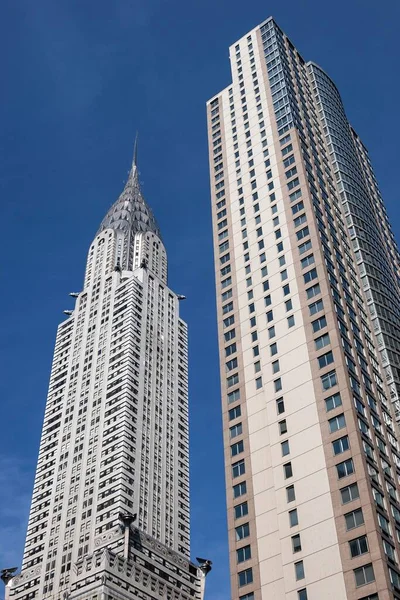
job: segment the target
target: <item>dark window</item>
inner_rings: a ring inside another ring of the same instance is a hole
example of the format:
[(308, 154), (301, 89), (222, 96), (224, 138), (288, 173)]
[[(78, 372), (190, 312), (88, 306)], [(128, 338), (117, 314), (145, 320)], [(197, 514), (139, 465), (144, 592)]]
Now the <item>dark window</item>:
[(241, 518), (242, 517), (247, 516), (248, 512), (248, 506), (247, 502), (244, 502), (234, 507), (235, 519)]
[(238, 583), (239, 587), (241, 587), (249, 584), (253, 582), (253, 576), (252, 569), (250, 568), (245, 570), (238, 573)]
[(368, 536), (364, 535), (353, 540), (349, 541), (350, 554), (352, 558), (359, 556), (368, 552), (368, 546), (367, 537)]

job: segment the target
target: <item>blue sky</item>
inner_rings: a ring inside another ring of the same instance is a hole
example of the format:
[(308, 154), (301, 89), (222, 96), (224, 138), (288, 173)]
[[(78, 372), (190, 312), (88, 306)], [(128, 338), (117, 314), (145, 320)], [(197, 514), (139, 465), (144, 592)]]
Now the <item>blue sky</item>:
[(1, 360), (3, 374), (1, 378), (2, 424), (0, 440), (0, 568), (18, 565), (21, 556), (56, 327), (63, 318), (62, 309), (73, 308), (67, 292), (81, 289), (87, 249), (105, 212), (120, 193), (129, 168), (135, 131), (139, 131), (139, 164), (144, 193), (159, 221), (168, 253), (170, 287), (189, 298), (181, 306), (190, 331), (192, 554), (212, 558), (215, 567), (208, 580), (207, 600), (226, 600), (229, 596), (222, 445), (205, 112), (205, 101), (230, 82), (229, 45), (272, 14), (306, 58), (319, 63), (334, 79), (342, 93), (349, 118), (368, 147), (397, 237), (400, 231), (398, 206), (399, 72), (398, 28), (400, 5), (394, 1), (337, 0), (334, 4), (315, 0), (296, 0), (244, 3), (238, 0), (167, 1), (157, 0), (57, 0), (9, 0), (3, 3), (0, 18), (0, 49), (2, 80), (0, 103), (0, 186), (3, 229), (2, 233)]

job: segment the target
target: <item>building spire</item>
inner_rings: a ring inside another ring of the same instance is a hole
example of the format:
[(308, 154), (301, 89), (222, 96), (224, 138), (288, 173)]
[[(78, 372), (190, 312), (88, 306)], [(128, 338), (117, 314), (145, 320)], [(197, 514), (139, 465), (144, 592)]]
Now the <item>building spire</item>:
[(99, 228), (98, 233), (107, 228), (133, 233), (151, 231), (161, 238), (160, 231), (150, 208), (144, 200), (140, 187), (137, 164), (138, 134), (136, 133), (131, 169), (127, 180), (123, 190), (116, 202), (111, 207), (104, 218)]
[(132, 163), (131, 168), (125, 188), (126, 187), (130, 185), (134, 185), (138, 187), (140, 187), (139, 183), (138, 172), (137, 158), (138, 138), (138, 132), (136, 132), (136, 134), (134, 144)]
[(138, 139), (138, 132), (136, 132), (135, 140), (134, 145), (133, 160), (132, 167), (137, 167), (137, 157)]

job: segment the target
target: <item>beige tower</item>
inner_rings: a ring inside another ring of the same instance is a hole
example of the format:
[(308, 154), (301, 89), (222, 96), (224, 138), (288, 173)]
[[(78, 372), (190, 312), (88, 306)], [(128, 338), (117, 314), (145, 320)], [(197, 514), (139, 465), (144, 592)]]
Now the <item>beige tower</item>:
[(399, 477), (400, 459), (397, 435), (400, 329), (399, 255), (365, 148), (348, 123), (336, 86), (318, 66), (306, 62), (271, 18), (229, 48), (233, 83), (210, 100), (207, 104), (223, 412), (232, 600), (387, 600), (400, 597), (399, 545), (400, 533)]

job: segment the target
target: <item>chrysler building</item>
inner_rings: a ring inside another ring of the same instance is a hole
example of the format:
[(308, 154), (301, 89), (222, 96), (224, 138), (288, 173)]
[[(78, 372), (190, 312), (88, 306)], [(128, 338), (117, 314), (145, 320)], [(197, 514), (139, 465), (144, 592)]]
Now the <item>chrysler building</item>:
[(97, 600), (166, 599), (177, 600), (202, 599), (204, 590), (204, 578), (210, 568), (210, 562), (199, 559), (198, 567), (190, 561), (187, 325), (179, 316), (179, 296), (167, 287), (167, 256), (157, 223), (141, 192), (135, 151), (133, 163), (124, 190), (105, 216), (89, 249), (82, 291), (70, 294), (75, 300), (75, 307), (58, 327), (21, 571), (16, 575), (11, 569), (3, 571), (7, 598), (15, 600)]

